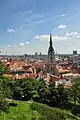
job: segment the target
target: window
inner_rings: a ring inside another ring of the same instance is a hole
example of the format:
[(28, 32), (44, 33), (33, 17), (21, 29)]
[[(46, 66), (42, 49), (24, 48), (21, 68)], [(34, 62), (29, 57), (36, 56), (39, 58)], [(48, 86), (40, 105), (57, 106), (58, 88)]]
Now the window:
[(53, 70), (51, 66), (51, 72)]
[(52, 61), (52, 56), (51, 59)]

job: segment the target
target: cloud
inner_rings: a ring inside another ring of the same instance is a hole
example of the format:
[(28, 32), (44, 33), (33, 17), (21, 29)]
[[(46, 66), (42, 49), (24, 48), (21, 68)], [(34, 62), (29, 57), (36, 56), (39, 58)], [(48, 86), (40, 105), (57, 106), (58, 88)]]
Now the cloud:
[(32, 13), (31, 9), (30, 11), (24, 12), (27, 14), (28, 14)]
[(78, 32), (68, 32), (64, 34), (66, 35), (64, 36), (71, 37), (78, 37), (76, 38), (80, 37), (80, 33)]
[(58, 19), (58, 18), (67, 16), (67, 13), (66, 13), (64, 14), (63, 14), (52, 17), (40, 20), (40, 21), (37, 22), (41, 23), (46, 22), (54, 19)]
[(68, 15), (68, 13), (64, 13), (60, 16), (64, 17)]
[(59, 29), (63, 29), (67, 28), (67, 25), (62, 25), (60, 24), (59, 26), (53, 29), (52, 28), (52, 32), (57, 31)]
[(58, 28), (61, 29), (67, 28), (67, 25), (59, 25)]
[[(42, 14), (34, 15), (29, 18), (29, 21), (24, 23), (25, 24), (20, 25), (20, 29), (22, 26), (29, 25), (35, 25), (44, 23), (49, 22), (53, 20), (54, 20), (67, 16), (67, 13), (63, 13), (65, 14), (62, 14), (54, 16), (50, 16), (46, 17), (44, 13), (44, 15)], [(45, 16), (45, 17), (44, 18), (44, 16)]]
[(8, 32), (15, 32), (15, 30), (13, 29), (8, 29)]
[(3, 53), (3, 50), (0, 50), (0, 53)]
[(80, 38), (80, 34), (75, 37)]
[[(6, 49), (5, 51), (2, 45), (1, 47), (0, 45), (1, 49), (0, 47), (0, 52), (2, 55), (7, 53)], [(4, 47), (7, 48), (7, 46)]]
[(18, 45), (16, 44), (13, 45), (14, 48), (18, 48)]
[(23, 47), (24, 45), (24, 43), (22, 41), (20, 44), (19, 42), (19, 47)]
[(26, 41), (25, 44), (30, 44), (30, 42), (28, 41)]
[(11, 48), (11, 45), (8, 45), (8, 48)]
[(37, 35), (32, 38), (34, 39), (39, 39), (40, 37), (40, 35)]
[(25, 40), (20, 40), (20, 42), (25, 42)]
[(52, 17), (52, 19), (56, 19), (64, 17), (68, 15), (68, 13), (63, 13), (63, 14), (55, 16), (56, 17)]
[[(50, 35), (38, 35), (36, 36), (32, 39), (37, 39), (41, 41), (48, 40), (49, 40)], [(67, 40), (69, 38), (66, 36), (52, 36), (52, 40), (57, 40), (58, 41), (63, 40)]]
[(6, 47), (17, 50), (18, 51), (22, 48), (24, 48), (25, 44), (30, 44), (30, 42), (28, 41), (25, 42), (24, 40), (22, 41), (18, 44), (9, 45)]

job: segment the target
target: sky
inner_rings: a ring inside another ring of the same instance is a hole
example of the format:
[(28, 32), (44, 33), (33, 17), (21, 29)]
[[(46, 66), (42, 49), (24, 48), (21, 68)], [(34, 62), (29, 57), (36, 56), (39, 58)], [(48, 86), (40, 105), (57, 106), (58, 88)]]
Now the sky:
[(47, 53), (49, 45), (49, 34), (52, 33), (53, 46), (55, 50), (58, 54), (64, 54), (68, 53), (68, 54), (73, 52), (73, 50), (77, 50), (79, 54), (80, 52), (80, 0), (0, 0), (0, 54), (20, 55), (25, 54), (34, 54), (35, 52), (42, 53)]

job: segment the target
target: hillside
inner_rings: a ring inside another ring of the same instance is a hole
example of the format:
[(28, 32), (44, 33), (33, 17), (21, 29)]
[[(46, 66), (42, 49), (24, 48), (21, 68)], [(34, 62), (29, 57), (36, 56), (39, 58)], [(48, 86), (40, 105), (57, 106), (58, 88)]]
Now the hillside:
[(68, 120), (66, 119), (71, 120), (80, 120), (80, 119), (79, 119), (73, 115), (69, 113), (64, 111), (57, 108), (51, 108), (46, 105), (39, 103), (34, 102), (32, 103), (28, 102), (30, 103), (26, 102), (17, 102), (17, 105), (14, 107), (10, 107), (7, 113), (3, 112), (2, 112), (0, 116), (0, 120)]

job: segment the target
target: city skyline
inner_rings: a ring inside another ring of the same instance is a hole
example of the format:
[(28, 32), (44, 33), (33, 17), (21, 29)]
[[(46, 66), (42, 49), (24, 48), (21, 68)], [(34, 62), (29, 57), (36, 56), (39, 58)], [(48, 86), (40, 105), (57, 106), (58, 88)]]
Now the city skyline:
[(34, 1), (28, 0), (13, 0), (15, 1), (7, 0), (2, 0), (4, 1), (0, 1), (0, 48), (1, 54), (28, 54), (32, 54), (36, 52), (40, 53), (46, 53), (48, 52), (49, 42), (49, 34), (52, 33), (53, 42), (53, 46), (59, 55), (60, 54), (64, 54), (68, 53), (68, 54), (72, 53), (73, 50), (77, 50), (79, 54), (80, 52), (79, 46), (80, 42), (80, 29), (79, 24), (80, 14), (79, 10), (80, 2), (79, 0), (65, 0), (67, 1), (61, 0), (62, 1), (58, 0), (32, 0)]

